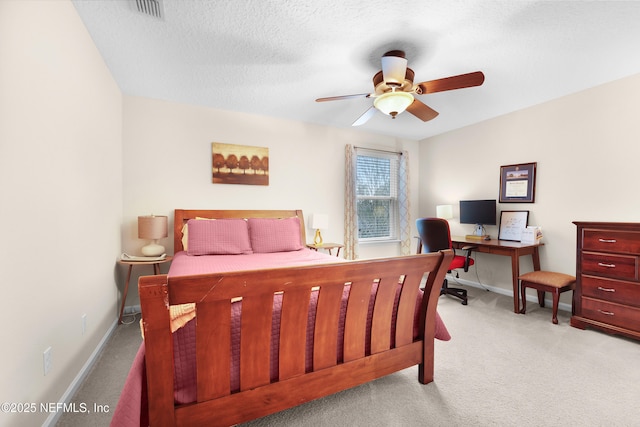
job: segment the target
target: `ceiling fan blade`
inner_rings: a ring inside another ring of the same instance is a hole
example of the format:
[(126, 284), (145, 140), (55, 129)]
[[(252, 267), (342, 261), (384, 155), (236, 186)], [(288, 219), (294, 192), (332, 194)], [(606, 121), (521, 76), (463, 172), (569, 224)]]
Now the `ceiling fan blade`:
[(470, 87), (479, 86), (483, 84), (485, 78), (483, 73), (479, 71), (475, 72), (448, 77), (430, 81), (424, 82), (417, 84), (418, 90), (418, 94), (426, 94), (458, 89)]
[(395, 50), (385, 53), (381, 60), (383, 77), (385, 83), (390, 86), (400, 86), (404, 83), (408, 60), (404, 56), (404, 52), (399, 50)]
[(376, 112), (376, 107), (372, 106), (362, 114), (352, 125), (353, 126), (359, 126), (367, 122)]
[(433, 119), (439, 115), (439, 113), (420, 101), (416, 99), (414, 99), (413, 103), (409, 105), (406, 110), (407, 111), (415, 116), (425, 122)]
[(356, 98), (360, 98), (362, 97), (367, 98), (371, 96), (371, 94), (369, 93), (366, 93), (362, 94), (357, 94), (340, 96), (326, 97), (316, 99), (316, 102), (321, 102), (339, 100), (349, 99)]

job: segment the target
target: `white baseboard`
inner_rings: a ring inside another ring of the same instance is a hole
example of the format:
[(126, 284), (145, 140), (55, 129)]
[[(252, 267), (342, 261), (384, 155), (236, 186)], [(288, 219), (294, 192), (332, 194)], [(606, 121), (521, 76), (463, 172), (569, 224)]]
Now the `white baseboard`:
[[(88, 359), (60, 399), (60, 403), (69, 403), (84, 381), (94, 365), (103, 349), (118, 325), (118, 321), (116, 318)], [(53, 411), (47, 418), (43, 424), (43, 427), (55, 426), (58, 420), (64, 412), (60, 411)]]
[[(450, 284), (453, 283), (458, 283), (469, 286), (486, 290), (513, 298), (513, 291), (502, 288), (489, 285), (482, 284), (468, 280), (459, 278), (456, 278), (448, 273), (446, 277)], [(558, 309), (564, 311), (571, 312), (572, 308), (571, 304), (559, 302)], [(537, 296), (527, 295), (527, 301), (530, 302), (538, 303)], [(545, 298), (545, 306), (552, 307), (552, 300)]]

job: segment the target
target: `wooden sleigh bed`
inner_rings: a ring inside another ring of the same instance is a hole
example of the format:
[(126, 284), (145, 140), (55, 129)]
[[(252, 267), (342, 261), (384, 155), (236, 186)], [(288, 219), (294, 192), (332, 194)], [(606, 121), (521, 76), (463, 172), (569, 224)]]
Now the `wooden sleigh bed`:
[[(436, 311), (440, 287), (453, 254), (450, 250), (439, 253), (360, 261), (323, 260), (318, 264), (189, 275), (163, 275), (140, 277), (139, 282), (143, 335), (142, 368), (138, 367), (147, 383), (141, 386), (148, 407), (142, 407), (139, 424), (155, 426), (195, 426), (232, 425), (248, 421), (359, 385), (412, 366), (419, 365), (419, 381), (424, 384), (432, 382), (434, 373), (434, 338), (448, 339), (448, 334)], [(239, 219), (253, 218), (294, 220), (299, 230), (300, 253), (315, 252), (305, 248), (305, 227), (301, 211), (225, 211), (175, 210), (174, 253), (183, 250), (183, 226), (196, 218)], [(170, 307), (192, 307), (195, 318), (176, 331)], [(124, 392), (111, 425), (119, 424), (131, 417), (125, 410), (131, 399)], [(185, 360), (194, 367), (184, 370)]]

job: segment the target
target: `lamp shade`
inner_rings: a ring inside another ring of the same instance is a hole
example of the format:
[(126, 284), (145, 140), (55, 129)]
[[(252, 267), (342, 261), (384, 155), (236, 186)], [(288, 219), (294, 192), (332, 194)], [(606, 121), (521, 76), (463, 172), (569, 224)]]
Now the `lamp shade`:
[(150, 215), (146, 216), (138, 216), (138, 238), (149, 240), (154, 240), (167, 237), (168, 233), (168, 216), (161, 216)]
[(406, 108), (413, 103), (414, 99), (412, 94), (404, 92), (387, 92), (374, 99), (374, 106), (383, 113), (394, 117), (406, 110)]
[(159, 256), (163, 254), (165, 250), (163, 246), (157, 243), (157, 240), (168, 236), (168, 220), (167, 216), (160, 216), (151, 215), (147, 216), (138, 216), (138, 238), (153, 241), (141, 249), (144, 256)]
[(324, 214), (313, 214), (312, 219), (312, 228), (315, 229), (327, 229), (328, 227), (328, 215)]
[(440, 205), (436, 206), (436, 217), (444, 219), (452, 219), (453, 217), (453, 209), (452, 205)]

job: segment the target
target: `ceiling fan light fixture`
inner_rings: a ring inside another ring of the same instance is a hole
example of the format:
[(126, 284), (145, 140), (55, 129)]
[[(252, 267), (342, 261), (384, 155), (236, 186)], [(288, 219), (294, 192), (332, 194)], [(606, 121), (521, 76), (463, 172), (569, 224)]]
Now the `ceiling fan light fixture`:
[(409, 93), (392, 91), (382, 94), (375, 98), (374, 105), (378, 110), (385, 114), (390, 115), (393, 119), (399, 114), (403, 112), (413, 103), (414, 99), (413, 95)]

